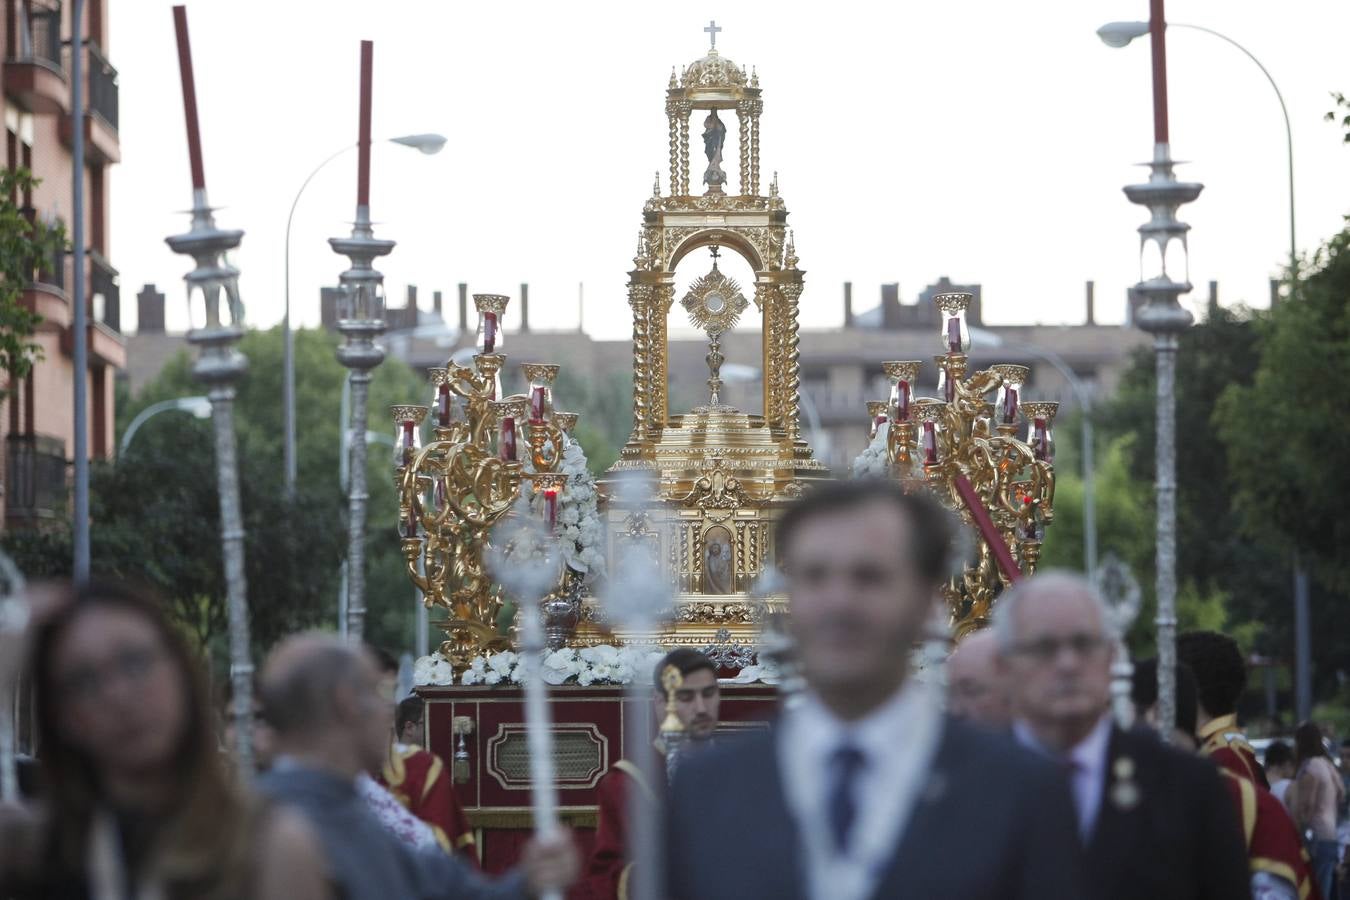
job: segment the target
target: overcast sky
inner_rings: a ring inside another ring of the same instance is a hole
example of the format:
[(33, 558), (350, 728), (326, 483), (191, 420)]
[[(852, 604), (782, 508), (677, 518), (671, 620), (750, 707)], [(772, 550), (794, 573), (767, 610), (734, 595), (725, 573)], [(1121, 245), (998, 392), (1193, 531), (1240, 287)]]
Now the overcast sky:
[[(440, 131), (451, 141), (437, 157), (386, 144), (373, 155), (372, 208), (379, 236), (399, 243), (380, 265), (394, 306), (414, 282), (426, 307), (433, 289), (443, 289), (450, 307), (460, 280), (473, 291), (511, 293), (529, 281), (534, 327), (576, 328), (578, 283), (584, 282), (586, 329), (600, 338), (630, 334), (625, 288), (642, 207), (658, 169), (666, 187), (667, 141), (664, 95), (672, 64), (683, 67), (706, 52), (709, 17), (723, 27), (717, 49), (737, 63), (757, 67), (765, 97), (761, 136), (763, 183), (777, 170), (808, 285), (802, 301), (806, 327), (829, 327), (842, 321), (841, 282), (852, 280), (858, 309), (874, 305), (881, 282), (899, 281), (905, 301), (940, 276), (983, 284), (987, 321), (1081, 322), (1084, 280), (1096, 280), (1099, 320), (1120, 321), (1126, 287), (1138, 279), (1137, 227), (1148, 214), (1125, 199), (1120, 187), (1141, 179), (1152, 148), (1148, 42), (1111, 50), (1093, 34), (1107, 20), (1147, 18), (1146, 0), (947, 0), (941, 3), (831, 2), (443, 2), (435, 0), (188, 0), (208, 188), (222, 226), (247, 231), (237, 261), (250, 322), (267, 327), (282, 317), (285, 225), (294, 194), (314, 165), (356, 138), (358, 40), (374, 39), (374, 132), (377, 137)], [(1263, 305), (1288, 246), (1285, 134), (1276, 98), (1256, 66), (1236, 49), (1209, 35), (1173, 28), (1168, 37), (1172, 143), (1182, 177), (1206, 184), (1204, 194), (1180, 214), (1189, 224), (1195, 301), (1216, 278), (1224, 301)], [(111, 0), (109, 55), (120, 74), (122, 163), (113, 169), (112, 249), (130, 330), (140, 285), (153, 281), (170, 295), (169, 327), (187, 324), (180, 282), (191, 261), (167, 250), (163, 237), (186, 229), (190, 187), (169, 0)], [(1350, 5), (1340, 0), (1168, 0), (1168, 19), (1208, 26), (1242, 43), (1264, 63), (1283, 90), (1293, 125), (1300, 250), (1309, 250), (1339, 229), (1350, 206), (1350, 149), (1323, 119), (1333, 90), (1350, 91)], [(294, 217), (291, 258), (294, 317), (303, 324), (318, 322), (318, 290), (346, 267), (326, 239), (348, 232), (355, 199), (355, 153), (329, 165), (310, 185)], [(702, 156), (696, 125), (691, 150), (696, 179)]]

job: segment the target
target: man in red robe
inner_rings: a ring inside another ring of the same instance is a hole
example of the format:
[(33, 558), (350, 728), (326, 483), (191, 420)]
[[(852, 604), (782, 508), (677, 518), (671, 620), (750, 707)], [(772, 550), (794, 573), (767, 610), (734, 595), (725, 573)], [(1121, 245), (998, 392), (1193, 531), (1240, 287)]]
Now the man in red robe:
[(419, 697), (410, 697), (399, 703), (395, 720), (395, 741), (392, 745), (385, 765), (378, 779), (410, 812), (431, 826), (438, 842), (446, 852), (457, 853), (476, 862), (476, 851), (474, 834), (451, 783), (451, 778), (440, 757), (424, 749), (423, 702)]
[[(656, 774), (655, 783), (631, 760), (623, 759), (613, 764), (597, 786), (598, 820), (594, 845), (581, 877), (568, 895), (568, 900), (627, 900), (632, 867), (629, 844), (630, 832), (630, 804), (635, 791), (655, 807), (665, 795), (667, 773), (664, 749), (658, 740), (653, 746), (648, 772)], [(695, 752), (709, 745), (717, 726), (720, 696), (716, 665), (704, 654), (691, 648), (679, 648), (665, 656), (655, 669), (653, 702), (658, 723), (664, 717), (667, 699), (660, 679), (667, 666), (673, 665), (680, 671), (683, 681), (675, 694), (677, 714), (684, 728), (684, 738), (679, 754)]]
[(1177, 636), (1178, 661), (1192, 670), (1198, 695), (1196, 729), (1201, 753), (1214, 761), (1225, 774), (1224, 783), (1235, 803), (1242, 825), (1255, 892), (1260, 896), (1295, 896), (1300, 900), (1318, 900), (1320, 893), (1312, 877), (1310, 862), (1287, 808), (1269, 791), (1265, 773), (1248, 742), (1237, 726), (1236, 704), (1246, 683), (1246, 664), (1234, 639), (1213, 631), (1193, 631)]

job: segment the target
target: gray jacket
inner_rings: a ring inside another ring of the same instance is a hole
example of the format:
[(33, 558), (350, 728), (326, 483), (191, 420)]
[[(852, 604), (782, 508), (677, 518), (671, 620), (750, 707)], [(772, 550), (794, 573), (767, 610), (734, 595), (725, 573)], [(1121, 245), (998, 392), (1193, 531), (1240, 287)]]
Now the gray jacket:
[(527, 896), (522, 876), (517, 871), (503, 879), (492, 881), (463, 862), (439, 851), (419, 853), (401, 842), (384, 828), (368, 809), (352, 783), (330, 773), (291, 763), (260, 777), (256, 786), (264, 794), (303, 813), (319, 837), (328, 866), (328, 874), (340, 900), (522, 900)]

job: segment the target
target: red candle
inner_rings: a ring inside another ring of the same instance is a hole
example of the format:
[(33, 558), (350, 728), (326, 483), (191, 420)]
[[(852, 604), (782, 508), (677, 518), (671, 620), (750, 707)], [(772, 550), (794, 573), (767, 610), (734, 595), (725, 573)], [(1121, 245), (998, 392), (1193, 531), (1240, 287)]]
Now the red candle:
[(1049, 448), (1047, 423), (1045, 417), (1036, 417), (1033, 424), (1035, 445), (1034, 449), (1035, 459), (1048, 462), (1050, 452)]
[(938, 461), (938, 448), (935, 422), (923, 422), (923, 430), (922, 445), (924, 453), (924, 465), (936, 465)]
[(505, 416), (502, 420), (499, 445), (499, 457), (505, 461), (517, 461), (516, 424), (514, 416)]
[(536, 385), (531, 390), (531, 424), (543, 423), (545, 416), (545, 400), (546, 388), (541, 385)]
[(949, 403), (955, 402), (956, 392), (956, 388), (955, 381), (945, 369), (943, 369), (941, 379), (944, 391), (945, 400)]
[(909, 383), (905, 380), (900, 380), (897, 384), (897, 401), (894, 413), (896, 422), (905, 422), (909, 420), (910, 410), (910, 388)]
[(204, 190), (204, 171), (195, 92), (195, 81), (192, 63), (186, 9), (180, 5), (172, 8), (175, 26), (185, 115), (192, 182), (194, 191)]
[(556, 527), (557, 517), (558, 490), (555, 488), (549, 488), (545, 490), (545, 508), (547, 521), (550, 531)]
[(438, 424), (442, 427), (448, 427), (451, 423), (451, 404), (450, 387), (448, 383), (441, 383), (438, 387)]
[(1004, 424), (1015, 424), (1017, 419), (1018, 409), (1018, 392), (1017, 388), (1011, 385), (1007, 385), (1004, 392), (1003, 413), (1003, 420)]
[(359, 108), (358, 163), (358, 188), (357, 207), (369, 207), (370, 151), (371, 140), (372, 70), (373, 42), (367, 40), (360, 43), (360, 85)]
[(483, 353), (493, 353), (495, 348), (497, 335), (497, 313), (490, 311), (486, 311), (482, 313), (483, 319)]
[(959, 318), (955, 317), (948, 318), (946, 327), (949, 352), (954, 353), (960, 353), (962, 349), (960, 322)]

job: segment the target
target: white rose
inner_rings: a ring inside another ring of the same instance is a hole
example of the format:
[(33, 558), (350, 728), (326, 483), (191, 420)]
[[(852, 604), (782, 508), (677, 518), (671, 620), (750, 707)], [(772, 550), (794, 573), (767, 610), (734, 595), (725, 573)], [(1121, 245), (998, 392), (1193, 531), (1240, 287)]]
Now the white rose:
[(501, 682), (502, 678), (502, 674), (494, 670), (490, 670), (483, 677), (483, 681), (488, 685), (495, 685)]
[(578, 674), (577, 681), (578, 684), (583, 686), (592, 684), (595, 679), (592, 671), (588, 669), (582, 671)]
[(473, 685), (481, 682), (483, 676), (479, 673), (472, 669), (468, 669), (461, 675), (461, 683), (465, 685)]
[(485, 671), (486, 663), (486, 658), (480, 655), (475, 657), (471, 662), (470, 668), (481, 675)]

